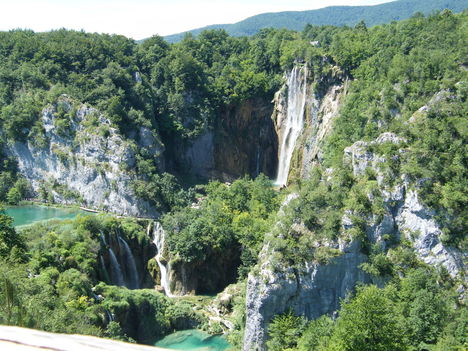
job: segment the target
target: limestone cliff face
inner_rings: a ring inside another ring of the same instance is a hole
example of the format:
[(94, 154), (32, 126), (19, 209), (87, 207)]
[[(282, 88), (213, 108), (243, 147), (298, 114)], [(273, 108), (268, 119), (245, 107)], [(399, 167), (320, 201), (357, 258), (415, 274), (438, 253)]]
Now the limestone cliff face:
[(290, 309), (296, 314), (305, 316), (310, 319), (314, 319), (337, 310), (341, 299), (345, 297), (347, 293), (353, 289), (358, 282), (367, 282), (370, 278), (358, 268), (366, 260), (366, 256), (360, 252), (359, 242), (351, 242), (340, 246), (341, 255), (328, 264), (307, 263), (298, 270), (287, 266), (273, 268), (265, 259), (258, 274), (249, 275), (247, 286), (247, 299), (246, 303), (247, 317), (245, 330), (244, 351), (265, 350), (266, 330), (269, 321), (277, 314), (285, 312)]
[[(441, 240), (442, 231), (435, 218), (436, 212), (426, 207), (419, 198), (417, 184), (411, 184), (405, 175), (401, 175), (400, 179), (392, 187), (384, 176), (381, 166), (389, 161), (386, 157), (369, 151), (370, 147), (377, 144), (389, 143), (398, 144), (404, 143), (404, 139), (392, 133), (383, 133), (375, 141), (369, 142), (360, 141), (345, 149), (345, 162), (351, 163), (355, 175), (362, 175), (368, 166), (377, 173), (377, 182), (383, 201), (384, 213), (380, 220), (376, 218), (369, 218), (367, 231), (369, 238), (374, 242), (379, 242), (385, 247), (384, 234), (390, 235), (400, 240), (405, 239), (411, 242), (418, 257), (424, 262), (433, 266), (443, 266), (453, 278), (459, 276), (467, 271), (466, 262), (468, 255), (457, 249), (446, 245)], [(401, 149), (400, 154), (405, 153)]]
[[(92, 208), (100, 209), (124, 215), (143, 216), (157, 216), (156, 210), (146, 202), (136, 197), (131, 185), (136, 176), (133, 170), (135, 166), (135, 145), (122, 137), (115, 128), (111, 127), (110, 121), (93, 108), (81, 105), (74, 111), (68, 98), (61, 96), (58, 103), (70, 114), (67, 130), (60, 130), (57, 115), (57, 104), (44, 109), (41, 118), (44, 130), (44, 143), (37, 147), (32, 141), (24, 142), (17, 142), (10, 146), (9, 151), (18, 161), (19, 170), (30, 182), (36, 192), (46, 189), (57, 203), (79, 203)], [(152, 132), (145, 128), (140, 128), (136, 140), (158, 159), (163, 151), (163, 146)]]
[[(351, 238), (336, 241), (326, 245), (339, 250), (339, 256), (324, 264), (306, 262), (298, 267), (293, 268), (285, 262), (272, 263), (277, 255), (267, 239), (259, 259), (259, 264), (249, 276), (246, 295), (246, 323), (244, 341), (244, 351), (260, 350), (265, 350), (266, 332), (268, 324), (275, 315), (291, 309), (298, 315), (314, 318), (324, 314), (329, 314), (339, 309), (339, 300), (355, 287), (358, 282), (382, 282), (379, 277), (370, 277), (359, 268), (368, 258), (361, 249), (360, 243)], [(405, 239), (411, 243), (418, 258), (429, 265), (445, 267), (451, 277), (465, 279), (467, 254), (444, 244), (441, 240), (442, 231), (435, 218), (436, 213), (423, 205), (419, 198), (417, 185), (410, 183), (404, 175), (391, 186), (387, 176), (395, 176), (386, 172), (385, 164), (389, 162), (389, 157), (372, 152), (376, 145), (386, 143), (403, 144), (406, 140), (391, 133), (384, 133), (372, 142), (360, 141), (345, 149), (344, 162), (350, 164), (356, 177), (365, 173), (367, 168), (371, 168), (376, 174), (378, 193), (368, 193), (369, 201), (376, 201), (377, 196), (382, 199), (383, 215), (370, 215), (365, 218), (365, 231), (369, 242), (380, 245), (383, 251), (387, 253), (389, 240), (395, 242)], [(353, 227), (352, 210), (346, 211), (342, 219), (343, 231)], [(400, 154), (392, 157), (401, 157), (404, 153), (404, 149), (400, 149)], [(282, 228), (280, 232), (289, 231), (291, 228)], [(281, 226), (281, 212), (277, 223)]]
[[(355, 287), (358, 282), (370, 282), (370, 277), (358, 267), (368, 259), (361, 251), (361, 246), (359, 242), (354, 240), (349, 241), (341, 240), (337, 242), (328, 243), (329, 247), (339, 251), (339, 255), (328, 263), (306, 262), (302, 266), (293, 268), (286, 263), (277, 262), (272, 263), (275, 252), (267, 240), (259, 258), (259, 266), (248, 277), (246, 300), (246, 322), (244, 338), (244, 351), (266, 351), (265, 342), (267, 338), (267, 325), (275, 315), (291, 310), (297, 315), (301, 315), (313, 320), (324, 314), (329, 314), (339, 309), (340, 300)], [(289, 198), (283, 206), (293, 199)], [(281, 213), (278, 225), (281, 225)]]
[[(342, 101), (347, 93), (349, 82), (347, 79), (337, 67), (333, 67), (327, 75), (324, 75), (320, 81), (316, 81), (308, 74), (299, 76), (299, 80), (305, 80), (305, 82), (297, 82), (298, 85), (306, 84), (304, 107), (304, 125), (301, 133), (296, 143), (295, 150), (291, 162), (289, 173), (289, 177), (307, 178), (310, 171), (314, 164), (321, 161), (322, 155), (321, 148), (325, 138), (330, 132), (332, 128), (334, 119), (338, 116)], [(286, 123), (288, 111), (288, 101), (291, 90), (286, 82), (279, 91), (275, 94), (274, 101), (274, 108), (272, 116), (278, 138), (281, 141), (285, 136)], [(285, 74), (285, 81), (289, 82), (292, 72)]]
[(239, 248), (233, 248), (223, 253), (223, 256), (218, 256), (212, 255), (202, 262), (195, 262), (187, 263), (175, 260), (169, 263), (168, 268), (169, 281), (171, 294), (178, 296), (189, 295), (203, 295), (217, 293), (221, 291), (230, 284), (235, 283), (237, 276), (237, 268), (240, 264), (239, 252)]
[(271, 118), (273, 107), (270, 101), (262, 98), (255, 98), (236, 104), (228, 105), (220, 112), (215, 125), (207, 129), (198, 137), (193, 140), (185, 142), (183, 146), (176, 147), (177, 151), (174, 156), (180, 159), (177, 163), (185, 168), (185, 172), (206, 178), (215, 178), (227, 181), (231, 181), (247, 174), (254, 177), (262, 172), (269, 176), (274, 177), (276, 171), (277, 155), (277, 139)]
[(233, 176), (236, 178), (248, 174), (252, 176), (256, 176), (261, 172), (269, 176), (273, 177), (276, 171), (277, 155), (277, 140), (273, 124), (271, 118), (273, 106), (269, 101), (259, 98), (246, 101), (240, 105), (228, 106), (224, 112), (216, 128), (218, 131), (214, 138), (215, 148), (214, 157), (216, 170), (224, 176), (227, 175)]

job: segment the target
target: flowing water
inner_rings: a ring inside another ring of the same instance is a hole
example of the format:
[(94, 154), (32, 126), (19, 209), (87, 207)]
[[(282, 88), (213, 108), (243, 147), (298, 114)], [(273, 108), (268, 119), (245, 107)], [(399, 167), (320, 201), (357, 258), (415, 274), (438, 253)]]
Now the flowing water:
[(199, 330), (185, 330), (176, 332), (167, 336), (160, 341), (156, 342), (154, 346), (171, 349), (178, 350), (203, 351), (223, 351), (230, 347), (229, 343), (221, 336), (211, 336)]
[(109, 248), (109, 252), (111, 267), (112, 278), (115, 284), (119, 286), (125, 286), (125, 284), (123, 274), (119, 263), (112, 248)]
[(169, 297), (173, 297), (170, 291), (170, 283), (168, 278), (168, 274), (166, 266), (161, 262), (163, 247), (164, 249), (165, 234), (164, 230), (159, 222), (155, 222), (154, 233), (154, 243), (157, 248), (157, 254), (155, 258), (159, 267), (161, 275), (161, 285), (164, 290), (165, 294)]
[(278, 185), (286, 185), (288, 177), (292, 155), (295, 147), (296, 142), (302, 131), (304, 120), (304, 112), (306, 100), (306, 84), (307, 70), (306, 66), (300, 68), (295, 65), (288, 79), (287, 85), (288, 87), (288, 101), (286, 121), (282, 135), (277, 178), (275, 182)]
[(138, 289), (139, 287), (139, 278), (138, 273), (135, 262), (134, 257), (131, 250), (129, 246), (125, 240), (119, 236), (118, 238), (121, 242), (123, 246), (126, 258), (127, 275), (130, 275), (130, 279), (129, 277), (130, 284), (129, 288), (134, 289)]
[(13, 218), (14, 222), (14, 226), (17, 227), (34, 224), (34, 223), (49, 220), (55, 219), (62, 220), (67, 219), (71, 219), (75, 218), (79, 214), (90, 214), (90, 213), (74, 208), (58, 208), (36, 205), (27, 205), (23, 206), (16, 206), (6, 207), (6, 214)]

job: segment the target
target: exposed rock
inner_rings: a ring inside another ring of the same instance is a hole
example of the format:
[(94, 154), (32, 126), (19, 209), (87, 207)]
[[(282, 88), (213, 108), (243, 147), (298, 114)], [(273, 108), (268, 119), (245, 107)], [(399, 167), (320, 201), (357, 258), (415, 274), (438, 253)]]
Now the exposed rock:
[(314, 319), (324, 314), (332, 313), (339, 308), (340, 300), (360, 282), (369, 281), (369, 277), (358, 267), (368, 258), (360, 252), (360, 244), (356, 241), (341, 246), (342, 254), (334, 259), (328, 264), (306, 263), (301, 269), (296, 269), (286, 266), (274, 267), (268, 258), (271, 254), (266, 248), (262, 253), (260, 271), (249, 275), (247, 286), (246, 311), (247, 316), (245, 329), (244, 346), (244, 351), (261, 351), (266, 350), (265, 346), (267, 325), (275, 315), (292, 309), (295, 314), (304, 316), (310, 319)]
[[(359, 242), (352, 240), (348, 241), (340, 239), (338, 248), (342, 255), (331, 259), (330, 263), (322, 264), (308, 261), (298, 267), (293, 267), (284, 262), (272, 263), (278, 260), (277, 255), (267, 239), (260, 255), (258, 265), (248, 279), (246, 301), (246, 322), (244, 344), (244, 351), (264, 351), (268, 324), (275, 315), (291, 309), (295, 314), (305, 316), (310, 319), (334, 312), (339, 308), (339, 301), (360, 282), (373, 282), (383, 286), (385, 279), (381, 277), (371, 277), (359, 269), (361, 264), (367, 261), (367, 256), (362, 253)], [(425, 207), (418, 198), (417, 189), (402, 176), (399, 182), (392, 186), (384, 182), (381, 165), (389, 161), (387, 157), (370, 151), (369, 147), (388, 142), (398, 145), (406, 141), (393, 133), (384, 133), (372, 142), (360, 141), (345, 149), (344, 162), (350, 163), (356, 176), (363, 175), (369, 166), (377, 175), (379, 191), (383, 204), (384, 213), (380, 216), (370, 216), (366, 219), (366, 230), (369, 241), (373, 243), (379, 243), (382, 250), (387, 251), (386, 242), (387, 235), (397, 240), (404, 238), (412, 242), (416, 255), (424, 262), (430, 265), (444, 267), (452, 277), (465, 279), (467, 269), (466, 264), (468, 255), (455, 248), (447, 247), (441, 240), (442, 231), (435, 218), (435, 212)], [(342, 219), (343, 232), (353, 227), (352, 210), (347, 210)], [(293, 229), (281, 227), (281, 208), (277, 225), (283, 233)], [(374, 202), (376, 194), (368, 194), (370, 200)], [(460, 286), (461, 295), (465, 290), (465, 285)], [(401, 157), (402, 151), (398, 155), (392, 157)], [(336, 248), (336, 243), (331, 246)], [(291, 196), (290, 201), (295, 197)]]
[(185, 152), (185, 158), (186, 166), (190, 171), (192, 173), (199, 176), (207, 178), (211, 178), (216, 176), (214, 156), (214, 138), (212, 130), (207, 130), (192, 142)]
[[(9, 151), (18, 161), (19, 170), (30, 182), (37, 193), (42, 187), (51, 191), (56, 202), (65, 203), (81, 203), (88, 207), (105, 210), (124, 215), (157, 217), (157, 211), (147, 202), (137, 198), (132, 189), (132, 182), (137, 178), (132, 170), (135, 166), (135, 155), (131, 143), (123, 138), (107, 119), (96, 110), (82, 104), (69, 120), (69, 127), (65, 131), (57, 129), (56, 105), (43, 109), (41, 120), (45, 131), (44, 136), (48, 142), (46, 146), (35, 146), (32, 141), (25, 142), (17, 142), (10, 146)], [(149, 129), (142, 128), (138, 131), (140, 144), (157, 158), (163, 153), (163, 146)], [(60, 102), (68, 111), (72, 111), (71, 101), (62, 96)]]
[(353, 174), (356, 176), (363, 175), (368, 167), (372, 168), (377, 172), (379, 172), (379, 164), (385, 163), (387, 161), (385, 157), (369, 151), (369, 146), (387, 143), (400, 144), (406, 141), (404, 138), (399, 137), (393, 133), (382, 133), (375, 141), (369, 142), (359, 141), (344, 149), (344, 162), (350, 162), (353, 168)]
[(422, 205), (415, 190), (407, 190), (403, 201), (398, 210), (398, 214), (395, 220), (401, 233), (404, 233), (405, 237), (412, 242), (415, 250), (419, 258), (426, 263), (433, 266), (442, 266), (447, 269), (448, 273), (454, 278), (461, 275), (465, 275), (468, 271), (465, 263), (468, 258), (467, 254), (455, 248), (448, 247), (441, 242), (440, 238), (442, 234), (440, 227), (434, 219), (435, 212)]
[(222, 115), (217, 126), (215, 126), (214, 145), (214, 151), (215, 169), (218, 174), (218, 177), (226, 181), (231, 181), (246, 174), (256, 177), (261, 172), (273, 178), (276, 171), (278, 145), (273, 123), (271, 117), (273, 106), (266, 99), (256, 98), (244, 102), (240, 105), (236, 105), (228, 106)]
[(417, 119), (431, 111), (439, 104), (442, 102), (447, 101), (454, 100), (455, 96), (447, 90), (443, 90), (435, 94), (429, 102), (423, 106), (416, 112), (413, 115), (409, 120), (410, 123), (414, 123)]
[[(290, 172), (294, 172), (294, 176), (303, 178), (307, 178), (313, 165), (322, 159), (322, 153), (321, 148), (326, 137), (332, 129), (334, 119), (338, 116), (342, 101), (347, 92), (349, 82), (335, 67), (330, 70), (329, 75), (318, 82), (314, 81), (308, 77), (306, 92), (307, 96), (305, 103), (305, 124), (301, 135), (296, 144), (296, 152), (291, 161), (291, 168)], [(288, 108), (287, 104), (288, 100), (288, 88), (285, 84), (275, 95), (273, 102), (275, 103), (274, 111), (272, 117), (275, 122), (275, 127), (278, 138), (281, 140), (285, 125)], [(289, 75), (285, 75), (286, 80)]]
[(157, 255), (155, 258), (158, 266), (153, 268), (158, 272), (153, 272), (154, 280), (160, 284), (166, 295), (170, 297), (179, 296), (201, 294), (210, 294), (217, 293), (223, 290), (226, 286), (235, 282), (237, 275), (237, 268), (240, 264), (240, 251), (238, 247), (232, 247), (227, 250), (221, 255), (216, 255), (212, 254), (208, 255), (204, 261), (197, 261), (188, 263), (183, 261), (177, 256), (171, 256), (167, 247), (166, 240), (166, 233), (162, 226), (159, 222), (154, 222), (153, 241), (157, 249)]
[(237, 268), (240, 264), (239, 247), (232, 247), (218, 256), (212, 254), (202, 262), (194, 262), (186, 263), (177, 259), (177, 257), (170, 261), (167, 267), (171, 294), (178, 296), (200, 294), (212, 294), (222, 291), (226, 286), (235, 282), (237, 277)]
[(231, 181), (247, 174), (254, 177), (261, 173), (273, 177), (276, 171), (277, 157), (277, 140), (271, 116), (273, 107), (270, 102), (262, 98), (255, 98), (225, 107), (220, 113), (215, 125), (206, 128), (204, 132), (194, 139), (182, 141), (178, 140), (173, 140), (167, 143), (168, 149), (166, 160), (170, 168), (177, 172), (207, 179), (217, 178), (226, 181)]
[[(419, 199), (417, 188), (409, 183), (404, 175), (401, 176), (399, 182), (392, 187), (384, 182), (381, 165), (388, 162), (387, 156), (380, 155), (370, 151), (368, 147), (388, 142), (398, 145), (404, 143), (405, 139), (391, 133), (383, 133), (375, 141), (369, 142), (358, 141), (344, 151), (344, 161), (352, 164), (354, 176), (362, 175), (369, 166), (376, 173), (385, 211), (381, 220), (376, 223), (368, 223), (367, 233), (370, 240), (383, 243), (382, 236), (387, 234), (397, 239), (405, 238), (412, 242), (417, 256), (424, 262), (433, 266), (444, 266), (452, 277), (456, 277), (466, 273), (467, 268), (465, 263), (468, 255), (455, 248), (444, 245), (441, 240), (442, 231), (435, 218), (436, 213), (423, 205)], [(400, 155), (404, 152), (400, 149)]]
[(314, 164), (322, 159), (322, 147), (326, 136), (328, 136), (332, 129), (334, 120), (338, 116), (342, 101), (347, 92), (349, 82), (347, 80), (343, 81), (335, 81), (328, 89), (323, 98), (317, 93), (308, 105), (307, 118), (307, 126), (304, 132), (303, 142), (304, 146), (302, 153), (301, 177), (307, 178), (310, 171)]

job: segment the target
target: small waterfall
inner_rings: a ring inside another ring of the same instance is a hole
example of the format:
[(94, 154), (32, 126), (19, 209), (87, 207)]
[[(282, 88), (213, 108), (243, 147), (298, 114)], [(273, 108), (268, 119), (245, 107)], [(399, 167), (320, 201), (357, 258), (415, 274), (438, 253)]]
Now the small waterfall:
[(302, 130), (304, 121), (304, 112), (306, 100), (306, 85), (307, 69), (305, 65), (302, 68), (294, 67), (288, 79), (287, 85), (288, 87), (288, 101), (286, 122), (282, 136), (278, 168), (278, 174), (275, 183), (278, 185), (286, 185), (288, 177), (292, 155), (295, 147), (296, 142)]
[(123, 274), (121, 268), (112, 248), (109, 248), (109, 252), (111, 267), (113, 281), (119, 286), (125, 286)]
[(111, 280), (107, 269), (105, 263), (104, 258), (101, 253), (100, 256), (100, 260), (102, 267), (105, 281), (109, 283), (111, 283)]
[(165, 294), (169, 297), (173, 297), (170, 291), (170, 283), (168, 277), (168, 271), (165, 265), (161, 262), (163, 247), (164, 249), (165, 236), (165, 232), (163, 228), (159, 222), (155, 222), (154, 229), (154, 238), (153, 242), (157, 248), (157, 254), (155, 258), (159, 267), (161, 275), (161, 285), (164, 290)]
[(100, 232), (100, 236), (101, 240), (105, 247), (109, 246), (108, 245), (104, 234), (101, 230)]
[(108, 309), (105, 309), (106, 314), (108, 321), (109, 322), (115, 321), (114, 320), (114, 319), (111, 313)]
[(129, 288), (134, 289), (138, 289), (139, 287), (139, 278), (138, 273), (135, 262), (134, 257), (131, 250), (129, 246), (125, 240), (119, 236), (118, 235), (118, 239), (122, 244), (124, 249), (126, 261), (126, 267), (130, 270), (126, 272), (129, 273), (130, 277), (130, 284)]

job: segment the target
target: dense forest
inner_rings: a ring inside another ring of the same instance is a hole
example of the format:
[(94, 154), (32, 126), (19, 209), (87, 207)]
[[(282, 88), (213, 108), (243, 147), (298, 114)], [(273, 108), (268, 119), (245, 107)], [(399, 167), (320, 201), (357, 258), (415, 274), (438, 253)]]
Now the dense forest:
[[(301, 11), (289, 11), (260, 14), (232, 24), (218, 24), (188, 31), (195, 36), (206, 30), (217, 29), (223, 29), (227, 31), (229, 35), (236, 36), (242, 36), (255, 35), (262, 29), (267, 28), (286, 29), (300, 31), (308, 24), (316, 26), (328, 25), (339, 26), (355, 26), (359, 21), (364, 20), (368, 26), (372, 26), (398, 20), (402, 20), (411, 17), (414, 13), (419, 12), (428, 15), (435, 11), (449, 9), (455, 12), (460, 12), (466, 8), (466, 1), (462, 0), (397, 0), (378, 5), (368, 6), (333, 6), (315, 10)], [(184, 35), (189, 32), (174, 34), (163, 37), (169, 42), (177, 42), (183, 39)]]
[[(358, 239), (369, 259), (361, 268), (383, 283), (376, 285), (361, 285), (342, 302), (339, 314), (309, 320), (290, 311), (276, 316), (269, 324), (267, 350), (460, 350), (467, 346), (467, 309), (459, 290), (466, 277), (453, 278), (443, 269), (427, 265), (417, 258), (408, 240), (387, 237), (385, 249), (366, 238), (365, 219), (383, 216), (383, 201), (378, 189), (380, 175), (369, 167), (364, 174), (353, 174), (351, 166), (343, 162), (345, 148), (360, 140), (370, 142), (386, 131), (397, 134), (404, 140), (398, 146), (391, 143), (371, 144), (371, 151), (387, 159), (379, 171), (386, 184), (396, 185), (403, 180), (418, 190), (424, 205), (433, 210), (443, 232), (442, 243), (467, 252), (467, 132), (468, 12), (453, 14), (449, 9), (426, 17), (419, 12), (407, 20), (371, 27), (361, 22), (352, 27), (308, 26), (301, 32), (282, 29), (263, 29), (251, 37), (230, 37), (225, 30), (204, 31), (197, 37), (188, 34), (179, 43), (170, 44), (158, 35), (139, 43), (124, 37), (63, 30), (42, 33), (20, 30), (0, 33), (0, 201), (9, 205), (34, 196), (47, 200), (47, 193), (34, 193), (7, 147), (18, 142), (28, 142), (39, 147), (48, 144), (40, 112), (52, 104), (57, 104), (55, 126), (63, 138), (74, 139), (72, 120), (80, 103), (100, 110), (136, 151), (134, 192), (158, 207), (167, 236), (167, 258), (197, 267), (208, 261), (238, 257), (235, 280), (242, 287), (249, 273), (255, 274), (264, 242), (276, 248), (279, 256), (271, 258), (296, 268), (308, 260), (325, 264), (339, 253), (327, 245), (316, 250), (315, 243), (349, 238)], [(192, 300), (173, 300), (154, 290), (121, 288), (105, 278), (98, 258), (110, 246), (102, 239), (131, 242), (142, 247), (151, 247), (144, 220), (115, 218), (109, 215), (88, 216), (62, 222), (50, 222), (16, 230), (11, 219), (0, 209), (0, 322), (58, 332), (90, 334), (149, 344), (173, 330), (194, 326), (218, 332), (195, 307)], [(332, 71), (350, 81), (347, 95), (323, 148), (323, 157), (306, 178), (290, 176), (288, 188), (277, 190), (266, 176), (245, 177), (228, 184), (213, 180), (195, 186), (187, 179), (183, 168), (167, 167), (163, 170), (153, 156), (142, 146), (133, 131), (144, 126), (160, 137), (167, 150), (179, 140), (190, 141), (215, 126), (221, 110), (259, 96), (271, 100), (284, 82), (283, 75), (295, 65), (305, 65), (318, 91)], [(228, 337), (235, 350), (240, 349), (245, 321), (243, 293), (232, 303), (234, 329)], [(354, 228), (345, 232), (341, 226), (343, 215), (351, 213)], [(96, 119), (86, 122), (105, 136), (110, 131)], [(301, 223), (307, 230), (278, 232), (278, 220), (289, 229)], [(74, 103), (70, 111), (56, 102), (64, 96)], [(292, 192), (298, 197), (284, 207), (280, 206)], [(145, 268), (151, 273), (156, 263), (152, 259)]]

